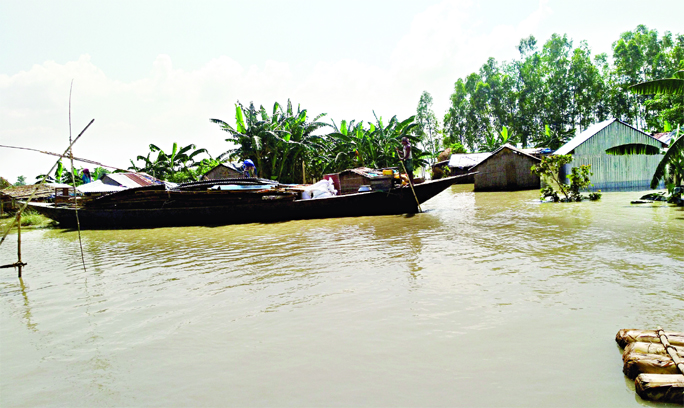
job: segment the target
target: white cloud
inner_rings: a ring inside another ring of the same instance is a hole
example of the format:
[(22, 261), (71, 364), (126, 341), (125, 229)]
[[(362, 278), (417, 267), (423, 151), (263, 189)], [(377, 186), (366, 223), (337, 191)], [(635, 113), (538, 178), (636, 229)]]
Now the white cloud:
[[(314, 114), (326, 112), (337, 121), (344, 119), (371, 120), (373, 108), (378, 115), (387, 118), (395, 113), (401, 120), (414, 113), (421, 92), (426, 89), (433, 94), (437, 116), (443, 115), (455, 80), (477, 69), (490, 56), (500, 56), (504, 49), (513, 49), (520, 37), (529, 35), (549, 11), (544, 1), (528, 18), (514, 26), (489, 27), (477, 25), (471, 0), (449, 0), (429, 8), (415, 17), (407, 33), (398, 40), (387, 70), (365, 63), (362, 58), (318, 62), (307, 75), (294, 71), (288, 62), (268, 61), (262, 66), (245, 67), (232, 58), (221, 56), (192, 71), (176, 69), (169, 55), (159, 55), (153, 62), (148, 76), (131, 82), (114, 81), (94, 64), (88, 55), (64, 64), (48, 61), (13, 75), (0, 75), (0, 124), (0, 144), (25, 146), (60, 152), (68, 145), (68, 106), (69, 84), (74, 79), (72, 107), (73, 134), (77, 134), (92, 117), (97, 120), (75, 147), (75, 155), (122, 167), (129, 166), (128, 160), (148, 151), (147, 144), (154, 143), (164, 148), (175, 142), (182, 144), (194, 143), (216, 154), (226, 149), (225, 134), (207, 119), (214, 116), (232, 122), (235, 101), (263, 103), (269, 110), (275, 100), (284, 103), (288, 97)], [(47, 156), (0, 148), (0, 175), (13, 181), (22, 174), (32, 178), (50, 168), (54, 160)]]

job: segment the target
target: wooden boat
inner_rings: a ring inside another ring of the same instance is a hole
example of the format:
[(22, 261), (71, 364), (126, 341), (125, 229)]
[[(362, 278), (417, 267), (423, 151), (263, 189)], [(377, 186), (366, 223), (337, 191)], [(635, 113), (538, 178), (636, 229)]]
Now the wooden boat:
[[(31, 208), (58, 222), (62, 227), (76, 228), (76, 209), (81, 229), (108, 229), (203, 225), (221, 225), (260, 222), (273, 222), (302, 219), (347, 217), (414, 213), (418, 212), (417, 198), (420, 203), (427, 201), (452, 185), (460, 175), (414, 185), (415, 195), (409, 186), (393, 188), (388, 191), (371, 191), (313, 199), (301, 199), (301, 191), (292, 186), (261, 184), (258, 179), (232, 179), (207, 181), (185, 184), (172, 188), (162, 184), (120, 191), (85, 202), (79, 207), (46, 203), (30, 203)], [(224, 190), (215, 187), (241, 184), (244, 188)]]

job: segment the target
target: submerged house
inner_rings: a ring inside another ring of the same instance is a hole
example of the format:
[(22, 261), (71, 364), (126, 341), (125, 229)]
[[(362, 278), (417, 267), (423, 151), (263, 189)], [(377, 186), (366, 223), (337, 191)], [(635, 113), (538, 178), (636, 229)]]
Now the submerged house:
[(637, 147), (645, 145), (658, 148), (666, 147), (666, 143), (617, 119), (611, 119), (591, 126), (557, 150), (554, 154), (559, 155), (571, 154), (573, 158), (572, 162), (564, 166), (560, 175), (563, 180), (571, 171), (572, 167), (589, 164), (593, 174), (590, 178), (593, 185), (590, 189), (595, 190), (612, 191), (645, 190), (650, 189), (650, 183), (655, 170), (663, 155), (653, 155), (640, 154), (630, 155), (607, 155), (606, 150), (615, 147), (627, 145)]
[(538, 164), (541, 160), (537, 157), (533, 156), (509, 144), (505, 144), (493, 152), (486, 158), (478, 164), (470, 168), (469, 172), (478, 172), (474, 176), (474, 191), (512, 191), (519, 190), (536, 189), (540, 188), (540, 177), (531, 173), (531, 166)]
[[(447, 163), (449, 170), (449, 175), (452, 176), (469, 174), (471, 168), (477, 165), (489, 157), (493, 153), (487, 152), (481, 153), (452, 154)], [(459, 179), (457, 179), (456, 184), (463, 184), (474, 183), (474, 175), (472, 175)]]

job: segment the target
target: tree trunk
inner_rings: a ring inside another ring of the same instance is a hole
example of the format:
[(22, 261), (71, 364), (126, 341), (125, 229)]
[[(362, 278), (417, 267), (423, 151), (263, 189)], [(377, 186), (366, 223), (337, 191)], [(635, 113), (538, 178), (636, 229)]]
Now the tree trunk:
[(623, 355), (624, 366), (623, 364), (623, 372), (629, 379), (634, 379), (640, 374), (680, 374), (676, 365), (668, 355), (634, 353)]
[[(621, 329), (616, 336), (616, 341), (620, 347), (625, 348), (630, 343), (637, 342), (656, 343), (660, 343), (660, 339), (655, 330)], [(672, 346), (684, 346), (684, 333), (672, 332), (664, 332)]]
[(684, 405), (684, 375), (646, 374), (640, 374), (635, 381), (635, 386), (637, 394), (642, 398), (646, 400), (660, 402), (666, 402), (680, 404)]

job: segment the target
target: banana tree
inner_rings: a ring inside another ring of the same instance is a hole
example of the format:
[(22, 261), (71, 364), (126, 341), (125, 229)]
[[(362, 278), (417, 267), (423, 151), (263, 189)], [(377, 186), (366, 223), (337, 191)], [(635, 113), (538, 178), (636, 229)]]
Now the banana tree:
[(669, 95), (684, 95), (684, 70), (678, 70), (672, 78), (667, 78), (644, 82), (633, 85), (629, 88), (631, 92), (641, 95), (668, 94)]
[[(192, 144), (179, 148), (177, 143), (173, 143), (172, 149), (169, 153), (165, 152), (161, 148), (154, 144), (149, 145), (150, 152), (146, 156), (138, 155), (135, 161), (142, 161), (143, 165), (139, 166), (131, 160), (131, 165), (129, 169), (136, 171), (148, 173), (157, 178), (169, 181), (178, 182), (183, 182), (195, 179), (196, 175), (193, 173), (192, 168), (197, 166), (196, 157), (201, 154), (209, 154), (205, 148), (198, 149)], [(152, 153), (157, 153), (156, 157), (150, 157)]]
[(299, 106), (295, 112), (289, 99), (285, 108), (276, 101), (270, 114), (262, 106), (257, 110), (252, 102), (247, 108), (238, 101), (236, 104), (235, 127), (220, 119), (209, 119), (231, 135), (226, 140), (234, 145), (226, 152), (230, 158), (242, 160), (249, 159), (255, 160), (260, 177), (277, 179), (284, 182), (298, 182), (302, 179), (301, 172), (296, 170), (301, 167), (304, 162), (314, 156), (317, 149), (321, 149), (323, 136), (313, 134), (319, 129), (328, 125), (318, 120), (326, 114), (317, 115), (312, 121), (308, 121), (308, 112)]

